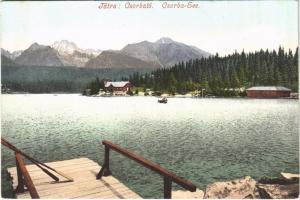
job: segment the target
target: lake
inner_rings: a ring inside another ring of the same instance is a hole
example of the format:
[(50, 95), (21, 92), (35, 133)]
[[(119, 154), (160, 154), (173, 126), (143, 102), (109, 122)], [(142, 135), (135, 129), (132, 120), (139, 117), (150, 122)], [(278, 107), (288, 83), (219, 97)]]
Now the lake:
[[(2, 102), (1, 114), (2, 130), (2, 136), (28, 154), (41, 161), (46, 162), (83, 157), (87, 157), (103, 165), (104, 146), (100, 142), (105, 139), (117, 144), (156, 163), (180, 176), (187, 178), (197, 185), (200, 189), (204, 189), (206, 185), (217, 181), (230, 180), (248, 175), (256, 179), (264, 177), (276, 177), (281, 172), (299, 173), (299, 167), (299, 113), (299, 105), (297, 100), (285, 99), (223, 99), (169, 98), (168, 104), (159, 104), (156, 97), (88, 97), (77, 94), (18, 94), (12, 95), (6, 94), (1, 96)], [(116, 153), (111, 152), (111, 171), (120, 181), (145, 198), (163, 198), (163, 182), (162, 177)], [(12, 197), (12, 192), (4, 169), (15, 165), (14, 154), (2, 145), (2, 197)], [(180, 188), (173, 184), (174, 190)]]

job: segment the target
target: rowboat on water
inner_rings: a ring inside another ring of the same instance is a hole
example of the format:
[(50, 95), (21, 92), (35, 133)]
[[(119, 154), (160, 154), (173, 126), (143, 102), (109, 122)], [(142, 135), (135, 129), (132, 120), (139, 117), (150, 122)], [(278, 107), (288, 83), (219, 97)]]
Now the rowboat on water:
[(167, 103), (168, 101), (166, 97), (161, 98), (163, 99), (158, 99), (158, 103)]

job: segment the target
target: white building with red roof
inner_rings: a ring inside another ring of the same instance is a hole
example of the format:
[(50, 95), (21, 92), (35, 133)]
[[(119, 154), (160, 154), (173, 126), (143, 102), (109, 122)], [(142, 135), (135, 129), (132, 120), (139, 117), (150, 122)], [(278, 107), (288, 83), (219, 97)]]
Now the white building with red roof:
[(126, 95), (126, 93), (130, 90), (132, 86), (129, 81), (122, 81), (116, 82), (106, 81), (104, 87), (105, 85), (105, 91), (108, 92), (109, 92), (115, 95)]

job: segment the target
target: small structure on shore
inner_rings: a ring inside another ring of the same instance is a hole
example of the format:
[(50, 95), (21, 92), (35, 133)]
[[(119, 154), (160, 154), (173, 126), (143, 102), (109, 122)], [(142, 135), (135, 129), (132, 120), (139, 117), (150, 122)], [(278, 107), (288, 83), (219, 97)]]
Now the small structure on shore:
[(247, 97), (254, 98), (275, 98), (290, 97), (291, 90), (285, 87), (277, 86), (256, 86), (254, 87), (249, 88), (245, 91), (247, 92)]
[(132, 87), (131, 83), (128, 81), (122, 81), (116, 82), (106, 81), (108, 82), (104, 82), (105, 90), (107, 92), (113, 93), (111, 94), (115, 95), (126, 95), (126, 94)]

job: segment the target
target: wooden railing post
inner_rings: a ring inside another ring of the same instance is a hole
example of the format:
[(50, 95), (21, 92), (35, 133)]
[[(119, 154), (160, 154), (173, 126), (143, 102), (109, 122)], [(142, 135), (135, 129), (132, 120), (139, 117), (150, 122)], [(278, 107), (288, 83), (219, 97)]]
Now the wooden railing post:
[(24, 181), (27, 188), (32, 198), (35, 199), (39, 198), (39, 196), (36, 189), (28, 172), (26, 168), (24, 160), (22, 158), (20, 153), (16, 152), (16, 159), (19, 166), (19, 168), (24, 178)]
[(109, 154), (110, 150), (108, 146), (106, 144), (105, 147), (105, 162), (104, 160), (105, 166), (105, 170), (104, 168), (103, 176), (107, 176), (111, 175), (111, 172), (109, 168)]
[[(16, 165), (17, 170), (18, 184), (15, 191), (17, 193), (23, 193), (25, 191), (24, 186), (24, 182), (23, 175), (21, 171), (20, 166), (17, 159), (16, 157)], [(15, 155), (17, 158), (17, 153), (15, 153)]]
[(112, 174), (109, 168), (109, 152), (110, 150), (108, 146), (106, 144), (105, 146), (105, 150), (104, 163), (101, 169), (96, 177), (96, 179), (101, 179), (102, 176), (108, 176)]
[(164, 199), (171, 199), (172, 185), (172, 180), (169, 178), (165, 176), (164, 177)]

